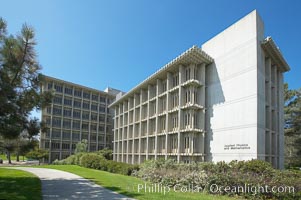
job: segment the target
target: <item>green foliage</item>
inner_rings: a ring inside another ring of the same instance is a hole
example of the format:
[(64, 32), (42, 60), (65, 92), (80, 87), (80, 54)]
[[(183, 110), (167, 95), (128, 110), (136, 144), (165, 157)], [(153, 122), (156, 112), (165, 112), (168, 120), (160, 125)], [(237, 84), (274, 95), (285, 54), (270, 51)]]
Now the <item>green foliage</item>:
[(26, 156), (26, 157), (30, 159), (34, 159), (39, 160), (39, 164), (40, 162), (40, 160), (44, 158), (46, 158), (44, 159), (48, 158), (48, 151), (43, 149), (36, 149), (34, 150), (33, 150), (27, 153)]
[(104, 166), (103, 167), (104, 170), (106, 167), (106, 171), (113, 173), (115, 173), (125, 175), (131, 175), (134, 171), (139, 169), (138, 166), (139, 165), (135, 165), (119, 162), (114, 161), (110, 160), (107, 160), (104, 164), (106, 165)]
[(101, 167), (101, 163), (105, 160), (103, 156), (95, 154), (96, 153), (85, 153), (87, 154), (83, 154), (80, 158), (80, 166), (81, 166), (94, 169), (100, 169)]
[[(167, 186), (183, 186), (192, 185), (203, 188), (209, 193), (212, 192), (209, 187), (215, 184), (221, 186), (228, 186), (237, 188), (246, 184), (250, 187), (256, 187), (259, 185), (264, 186), (266, 185), (271, 186), (293, 186), (297, 192), (301, 190), (301, 175), (300, 171), (296, 172), (290, 171), (282, 171), (273, 169), (269, 163), (260, 160), (240, 161), (233, 161), (229, 163), (221, 162), (215, 163), (195, 163), (189, 164), (177, 163), (172, 160), (149, 160), (140, 165), (140, 170), (135, 175), (144, 180)], [(274, 193), (270, 192), (264, 193), (244, 193), (237, 191), (231, 191), (227, 192), (223, 191), (217, 194), (235, 196), (239, 195), (245, 198), (256, 199), (296, 199), (301, 198), (301, 192), (293, 193)]]
[(104, 148), (104, 149), (98, 151), (99, 154), (103, 155), (104, 158), (108, 160), (113, 160), (113, 151), (112, 150), (108, 148)]
[[(41, 78), (40, 73), (41, 67), (37, 60), (37, 55), (35, 51), (36, 42), (35, 41), (35, 34), (33, 28), (25, 24), (22, 27), (20, 33), (15, 36), (13, 35), (7, 35), (7, 26), (5, 21), (0, 17), (0, 96), (0, 135), (2, 139), (11, 140), (17, 139), (24, 130), (36, 134), (38, 131), (30, 129), (33, 127), (28, 127), (27, 125), (29, 121), (28, 117), (33, 109), (39, 109), (50, 102), (52, 95), (48, 92), (40, 93), (40, 88)], [(11, 141), (8, 146), (4, 145), (5, 150), (10, 154), (12, 150)], [(9, 157), (9, 163), (11, 163), (10, 155)]]
[(75, 150), (75, 154), (80, 153), (82, 153), (87, 152), (88, 148), (88, 141), (85, 139), (81, 140), (83, 141), (77, 143), (76, 146)]
[(287, 82), (284, 86), (285, 106), (284, 110), (285, 116), (285, 163), (287, 167), (301, 166), (301, 125), (300, 127), (301, 121), (301, 89), (297, 90), (292, 90), (288, 89), (288, 85)]
[(139, 170), (139, 166), (135, 165), (108, 160), (104, 157), (102, 153), (105, 152), (104, 156), (105, 155), (109, 155), (111, 151), (107, 150), (104, 150), (106, 151), (101, 151), (93, 153), (80, 153), (73, 155), (72, 155), (65, 159), (61, 160), (56, 160), (51, 164), (58, 165), (79, 165), (88, 168), (96, 169), (124, 175), (131, 175), (135, 172)]

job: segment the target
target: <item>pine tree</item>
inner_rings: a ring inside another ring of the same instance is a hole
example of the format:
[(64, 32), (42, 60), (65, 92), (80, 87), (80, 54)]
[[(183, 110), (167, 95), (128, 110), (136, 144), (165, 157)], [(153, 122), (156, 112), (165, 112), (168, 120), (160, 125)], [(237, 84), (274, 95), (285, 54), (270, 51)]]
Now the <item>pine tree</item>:
[(285, 109), (284, 107), (285, 115), (285, 157), (286, 163), (289, 167), (294, 166), (301, 166), (301, 89), (297, 90), (292, 90), (288, 89), (288, 85), (287, 82), (284, 86), (285, 92)]
[[(17, 138), (26, 127), (30, 113), (34, 109), (39, 109), (48, 103), (52, 97), (52, 93), (46, 93), (40, 94), (40, 83), (42, 77), (40, 73), (41, 67), (37, 60), (35, 49), (36, 43), (34, 29), (26, 24), (23, 25), (20, 33), (15, 36), (7, 34), (7, 26), (5, 21), (0, 17), (0, 135), (3, 140), (13, 140)], [(13, 147), (11, 144), (7, 150), (9, 163), (11, 163), (10, 156)]]

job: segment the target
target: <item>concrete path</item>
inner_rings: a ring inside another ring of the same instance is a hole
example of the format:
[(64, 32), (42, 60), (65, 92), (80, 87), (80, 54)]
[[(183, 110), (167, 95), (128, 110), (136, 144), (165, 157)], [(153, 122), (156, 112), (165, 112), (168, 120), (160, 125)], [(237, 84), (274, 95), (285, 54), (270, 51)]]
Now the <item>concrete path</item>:
[(92, 182), (77, 175), (59, 170), (42, 168), (15, 167), (14, 169), (22, 170), (33, 173), (41, 179), (42, 185), (42, 194), (44, 200), (52, 200), (56, 199), (65, 200), (74, 200), (72, 199), (81, 200), (97, 199), (106, 200), (130, 200), (130, 198), (112, 191), (104, 188)]

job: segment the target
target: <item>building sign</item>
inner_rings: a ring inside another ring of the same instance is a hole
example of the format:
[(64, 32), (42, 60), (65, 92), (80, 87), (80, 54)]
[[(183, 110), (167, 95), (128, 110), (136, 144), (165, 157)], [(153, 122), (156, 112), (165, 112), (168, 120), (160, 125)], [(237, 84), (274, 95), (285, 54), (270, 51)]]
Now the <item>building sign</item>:
[(244, 150), (252, 148), (247, 144), (227, 144), (225, 145), (224, 146), (224, 150)]

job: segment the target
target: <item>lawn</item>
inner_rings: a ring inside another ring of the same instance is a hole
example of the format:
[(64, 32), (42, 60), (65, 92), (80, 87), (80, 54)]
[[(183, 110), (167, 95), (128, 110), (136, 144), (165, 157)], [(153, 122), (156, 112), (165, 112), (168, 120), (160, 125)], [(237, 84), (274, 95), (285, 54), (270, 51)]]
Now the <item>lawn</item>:
[(216, 199), (233, 200), (234, 198), (223, 196), (218, 196), (195, 192), (173, 192), (175, 191), (167, 192), (164, 196), (163, 188), (161, 187), (157, 187), (157, 191), (159, 188), (160, 192), (150, 192), (147, 189), (147, 192), (142, 191), (138, 192), (138, 184), (144, 185), (146, 183), (151, 189), (151, 183), (147, 183), (140, 179), (134, 177), (115, 174), (103, 171), (85, 168), (79, 166), (73, 165), (47, 165), (38, 167), (42, 167), (61, 170), (76, 174), (92, 181), (106, 188), (136, 199), (143, 200), (155, 200), (159, 199), (170, 200), (178, 199), (189, 200), (214, 200)]
[(26, 172), (19, 170), (3, 168), (0, 168), (0, 199), (13, 200), (40, 200), (42, 199), (41, 188), (41, 182), (38, 177), (28, 172)]

